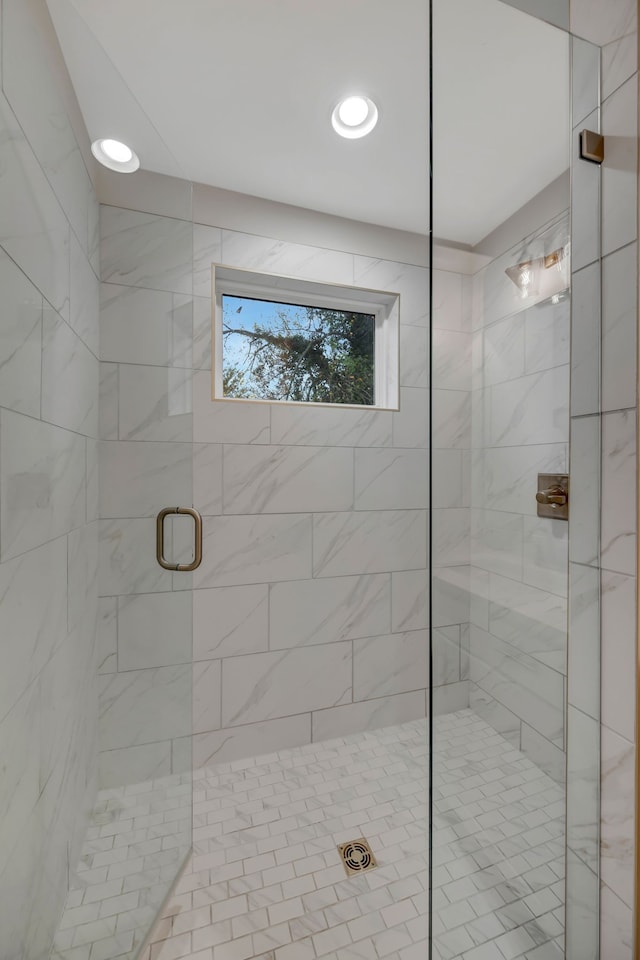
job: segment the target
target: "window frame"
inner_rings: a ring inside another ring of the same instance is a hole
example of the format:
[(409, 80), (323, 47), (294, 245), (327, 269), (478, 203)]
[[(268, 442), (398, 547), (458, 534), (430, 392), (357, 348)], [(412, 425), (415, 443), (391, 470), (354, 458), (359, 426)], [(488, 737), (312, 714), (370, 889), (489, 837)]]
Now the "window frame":
[[(256, 271), (213, 263), (212, 268), (212, 373), (211, 396), (213, 401), (286, 404), (313, 408), (318, 407), (396, 411), (400, 409), (399, 360), (400, 322), (400, 294), (343, 284), (330, 283)], [(222, 299), (224, 295), (246, 297), (278, 303), (364, 313), (375, 317), (374, 363), (374, 404), (352, 404), (308, 401), (225, 397), (223, 391), (223, 356)]]

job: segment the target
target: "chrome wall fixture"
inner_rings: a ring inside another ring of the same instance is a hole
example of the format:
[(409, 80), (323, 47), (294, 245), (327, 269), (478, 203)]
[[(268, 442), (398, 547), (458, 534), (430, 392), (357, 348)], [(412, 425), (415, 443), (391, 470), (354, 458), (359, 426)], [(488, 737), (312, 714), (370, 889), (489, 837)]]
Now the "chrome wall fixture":
[(562, 474), (538, 474), (538, 491), (536, 495), (538, 517), (562, 520), (569, 520), (569, 476)]
[(602, 164), (604, 160), (604, 137), (598, 133), (584, 129), (580, 135), (580, 158), (596, 164)]
[[(176, 572), (189, 572), (198, 568), (202, 560), (203, 525), (201, 516), (197, 510), (187, 507), (170, 507), (162, 510), (158, 513), (156, 521), (156, 557), (159, 564), (164, 569)], [(194, 553), (193, 560), (188, 564), (181, 564), (168, 561), (164, 555), (164, 522), (166, 517), (171, 515), (183, 515), (192, 517), (194, 521)]]

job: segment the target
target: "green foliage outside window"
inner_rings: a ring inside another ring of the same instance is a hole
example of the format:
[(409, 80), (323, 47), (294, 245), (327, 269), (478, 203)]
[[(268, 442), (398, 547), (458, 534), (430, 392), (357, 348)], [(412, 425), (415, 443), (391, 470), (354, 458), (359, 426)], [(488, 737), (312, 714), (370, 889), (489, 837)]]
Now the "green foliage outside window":
[(369, 314), (309, 306), (299, 306), (223, 294), (223, 384), (225, 397), (342, 404), (373, 405), (375, 401), (375, 317)]

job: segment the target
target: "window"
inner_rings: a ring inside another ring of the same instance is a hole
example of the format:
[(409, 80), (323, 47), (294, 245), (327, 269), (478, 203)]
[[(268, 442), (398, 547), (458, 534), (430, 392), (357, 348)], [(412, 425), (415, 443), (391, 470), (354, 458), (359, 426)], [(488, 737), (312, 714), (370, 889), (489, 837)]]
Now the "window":
[(398, 296), (394, 294), (304, 281), (216, 266), (213, 281), (215, 293), (213, 399), (326, 404), (398, 409)]

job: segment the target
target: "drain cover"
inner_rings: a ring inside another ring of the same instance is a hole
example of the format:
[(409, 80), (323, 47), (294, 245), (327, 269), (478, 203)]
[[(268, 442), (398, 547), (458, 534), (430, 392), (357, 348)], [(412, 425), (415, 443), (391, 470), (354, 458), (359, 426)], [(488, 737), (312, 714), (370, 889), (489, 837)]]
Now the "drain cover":
[(363, 838), (360, 838), (338, 846), (338, 850), (342, 859), (347, 875), (351, 875), (358, 874), (373, 869), (377, 866), (377, 862), (367, 840)]

